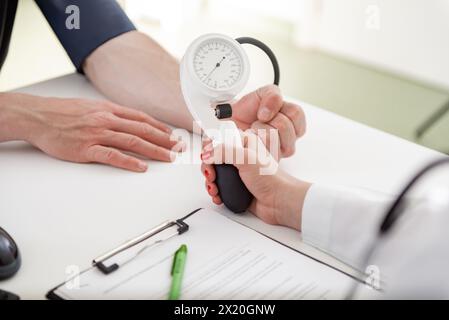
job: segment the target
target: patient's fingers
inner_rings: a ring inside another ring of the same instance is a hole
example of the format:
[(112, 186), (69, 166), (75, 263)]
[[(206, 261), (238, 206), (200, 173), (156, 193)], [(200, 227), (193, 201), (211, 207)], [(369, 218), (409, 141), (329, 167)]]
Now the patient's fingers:
[(164, 123), (152, 117), (146, 113), (141, 111), (130, 108), (127, 108), (113, 103), (109, 103), (109, 106), (113, 114), (119, 117), (127, 119), (146, 123), (163, 131), (167, 133), (171, 133), (172, 131), (170, 127)]
[(169, 162), (173, 161), (176, 157), (175, 153), (137, 137), (129, 134), (117, 132), (110, 131), (107, 136), (100, 140), (100, 144), (113, 147), (140, 155), (150, 159)]
[(95, 145), (88, 148), (86, 152), (86, 157), (88, 161), (110, 165), (115, 167), (129, 170), (137, 172), (143, 172), (147, 170), (147, 164), (143, 161), (131, 156), (125, 154), (116, 149), (99, 145)]
[(178, 141), (174, 141), (171, 137), (170, 134), (155, 127), (147, 123), (125, 119), (119, 118), (118, 117), (113, 121), (110, 129), (120, 132), (128, 133), (133, 135), (144, 139), (152, 143), (171, 150), (178, 144)]

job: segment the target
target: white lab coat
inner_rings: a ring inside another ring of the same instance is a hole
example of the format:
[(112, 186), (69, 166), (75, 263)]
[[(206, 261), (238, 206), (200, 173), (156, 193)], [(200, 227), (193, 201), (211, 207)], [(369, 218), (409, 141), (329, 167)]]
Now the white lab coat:
[(387, 196), (366, 190), (318, 185), (312, 185), (306, 196), (303, 209), (302, 226), (303, 240), (308, 243), (361, 270), (366, 270), (363, 261), (367, 249), (374, 239), (379, 243), (368, 264), (380, 273), (372, 275), (379, 278), (384, 293), (380, 295), (373, 290), (358, 290), (357, 298), (428, 298), (449, 299), (449, 207), (424, 200), (416, 201), (396, 223), (387, 236), (380, 241), (376, 240), (377, 233), (386, 210), (394, 199)]

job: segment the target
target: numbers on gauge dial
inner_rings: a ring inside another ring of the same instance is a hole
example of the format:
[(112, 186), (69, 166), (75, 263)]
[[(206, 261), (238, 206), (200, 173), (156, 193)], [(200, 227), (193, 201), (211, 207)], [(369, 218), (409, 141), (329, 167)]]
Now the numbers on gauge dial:
[(213, 89), (224, 90), (232, 87), (240, 78), (243, 71), (242, 60), (240, 55), (236, 49), (229, 43), (217, 39), (207, 41), (201, 44), (195, 53), (193, 62), (195, 73), (202, 83)]

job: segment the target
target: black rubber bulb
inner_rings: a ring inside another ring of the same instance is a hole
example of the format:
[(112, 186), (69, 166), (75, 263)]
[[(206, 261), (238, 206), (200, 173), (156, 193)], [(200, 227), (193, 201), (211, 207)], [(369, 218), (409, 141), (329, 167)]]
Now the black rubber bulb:
[(246, 211), (249, 207), (253, 199), (253, 196), (242, 181), (237, 168), (235, 166), (227, 164), (222, 164), (220, 165), (215, 165), (216, 177), (215, 181), (217, 185), (219, 192), (220, 197), (225, 205), (230, 210), (235, 213), (242, 213)]

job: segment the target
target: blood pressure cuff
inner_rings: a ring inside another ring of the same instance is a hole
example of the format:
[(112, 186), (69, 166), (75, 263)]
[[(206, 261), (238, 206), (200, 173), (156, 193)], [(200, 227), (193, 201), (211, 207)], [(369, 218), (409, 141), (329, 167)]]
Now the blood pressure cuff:
[(1, 0), (0, 3), (0, 70), (5, 60), (7, 55), (12, 31), (17, 7), (17, 0)]
[[(136, 28), (115, 0), (35, 0), (35, 1), (44, 15), (78, 71), (82, 73), (82, 66), (85, 59), (97, 48), (109, 40), (126, 32), (134, 30)], [(79, 24), (77, 24), (76, 18), (79, 12)]]

